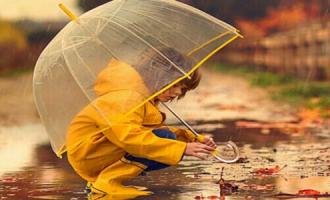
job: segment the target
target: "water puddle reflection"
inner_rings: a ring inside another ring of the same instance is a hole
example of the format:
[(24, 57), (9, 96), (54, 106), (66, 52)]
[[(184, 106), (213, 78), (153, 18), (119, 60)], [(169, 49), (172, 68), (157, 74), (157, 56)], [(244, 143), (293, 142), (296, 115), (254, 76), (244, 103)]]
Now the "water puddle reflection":
[[(330, 139), (328, 130), (322, 130), (315, 133), (308, 133), (292, 136), (282, 133), (278, 130), (271, 130), (266, 133), (259, 129), (236, 128), (235, 121), (209, 121), (207, 122), (196, 122), (194, 127), (206, 130), (215, 137), (218, 142), (230, 139), (237, 143), (242, 153), (242, 158), (239, 163), (229, 164), (207, 161), (202, 161), (188, 157), (178, 166), (150, 173), (146, 176), (141, 176), (133, 180), (129, 184), (148, 187), (155, 195), (137, 199), (158, 199), (163, 200), (198, 199), (280, 199), (284, 196), (275, 196), (280, 193), (295, 194), (304, 189), (313, 189), (323, 194), (330, 191)], [(47, 142), (47, 137), (41, 125), (36, 124), (22, 127), (0, 128), (0, 199), (70, 199), (74, 200), (87, 199), (84, 189), (85, 182), (76, 175), (64, 159), (60, 160), (55, 156)], [(225, 191), (219, 184), (220, 174), (223, 167), (223, 178), (224, 182), (238, 189)], [(259, 174), (260, 170), (281, 168), (286, 167), (273, 173)], [(326, 199), (330, 197), (323, 197), (319, 199)]]

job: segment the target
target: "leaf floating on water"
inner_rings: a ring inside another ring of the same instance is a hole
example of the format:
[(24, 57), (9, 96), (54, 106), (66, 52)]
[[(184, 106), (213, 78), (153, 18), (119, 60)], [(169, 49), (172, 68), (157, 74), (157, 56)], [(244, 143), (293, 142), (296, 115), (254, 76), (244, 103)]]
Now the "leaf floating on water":
[(318, 195), (322, 193), (316, 190), (310, 189), (305, 189), (303, 190), (299, 190), (297, 194), (301, 196), (310, 195)]
[(300, 190), (295, 194), (284, 193), (280, 193), (274, 196), (278, 197), (276, 198), (284, 199), (301, 198), (314, 198), (316, 199), (324, 197), (330, 197), (330, 194), (328, 192), (322, 193), (316, 190), (310, 189), (302, 189), (304, 190)]
[(195, 196), (195, 198), (193, 199), (200, 200), (223, 200), (226, 198), (224, 196), (220, 196), (212, 195), (205, 197), (203, 197), (202, 193), (201, 196)]
[(258, 175), (272, 175), (272, 174), (280, 172), (281, 170), (287, 166), (288, 165), (284, 165), (281, 169), (278, 165), (272, 168), (262, 168), (258, 169), (253, 172), (254, 173)]
[(323, 121), (322, 117), (321, 116), (321, 111), (318, 109), (302, 109), (298, 114), (298, 115), (300, 118), (302, 122), (307, 123), (322, 123)]
[[(308, 109), (304, 108), (306, 109), (301, 109), (297, 115), (297, 121), (289, 122), (265, 122), (243, 121), (238, 121), (234, 124), (238, 127), (243, 128), (260, 129), (265, 133), (269, 133), (271, 129), (278, 129), (284, 132), (289, 133), (304, 133), (308, 128), (312, 128), (316, 126), (325, 125), (327, 124), (326, 118), (322, 117), (321, 111), (318, 109)], [(327, 112), (330, 113), (330, 111)]]
[(271, 174), (279, 172), (280, 168), (279, 166), (275, 166), (274, 168), (263, 168), (257, 169), (254, 173), (258, 174), (259, 175), (273, 175)]
[(221, 197), (213, 195), (209, 196), (208, 195), (207, 199), (214, 200), (222, 199), (221, 198)]
[(195, 198), (196, 200), (200, 200), (204, 199), (203, 194), (199, 195), (201, 196), (195, 196)]

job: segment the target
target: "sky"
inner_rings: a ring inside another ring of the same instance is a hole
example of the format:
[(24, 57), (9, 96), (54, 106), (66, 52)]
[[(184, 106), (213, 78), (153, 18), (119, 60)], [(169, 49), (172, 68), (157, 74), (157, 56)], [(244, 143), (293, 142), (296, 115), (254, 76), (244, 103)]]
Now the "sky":
[(13, 20), (22, 19), (26, 18), (36, 20), (59, 20), (67, 18), (65, 14), (62, 12), (58, 6), (59, 3), (62, 3), (68, 7), (74, 14), (79, 15), (81, 12), (76, 5), (77, 1), (73, 0), (0, 0), (0, 19)]

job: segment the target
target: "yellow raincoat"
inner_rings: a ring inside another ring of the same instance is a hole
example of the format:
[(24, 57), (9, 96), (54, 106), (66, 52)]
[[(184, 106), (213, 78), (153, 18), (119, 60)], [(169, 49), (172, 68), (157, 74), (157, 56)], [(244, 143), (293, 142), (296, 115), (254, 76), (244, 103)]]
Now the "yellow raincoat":
[(103, 169), (121, 159), (127, 153), (137, 157), (141, 157), (170, 165), (176, 165), (181, 159), (186, 147), (186, 142), (194, 141), (194, 135), (188, 130), (166, 127), (176, 134), (178, 140), (174, 140), (158, 137), (152, 133), (152, 129), (164, 128), (163, 123), (165, 116), (157, 107), (153, 102), (148, 102), (123, 119), (122, 115), (135, 105), (143, 100), (148, 91), (138, 73), (132, 67), (127, 64), (117, 60), (112, 60), (108, 66), (98, 76), (95, 86), (95, 90), (98, 97), (78, 113), (69, 126), (66, 143), (68, 159), (71, 165), (81, 177), (90, 182), (94, 182)]

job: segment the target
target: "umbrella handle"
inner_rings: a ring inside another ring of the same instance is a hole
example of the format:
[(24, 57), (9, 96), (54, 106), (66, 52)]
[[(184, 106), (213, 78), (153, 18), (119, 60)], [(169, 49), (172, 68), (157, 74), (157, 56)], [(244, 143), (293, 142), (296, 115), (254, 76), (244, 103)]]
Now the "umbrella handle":
[(58, 5), (67, 16), (73, 21), (78, 22), (78, 17), (71, 12), (63, 3), (61, 3)]
[(199, 138), (200, 140), (197, 140), (201, 142), (202, 140), (203, 142), (203, 139), (204, 137), (196, 132), (187, 122), (183, 119), (171, 108), (166, 104), (162, 102), (160, 103), (167, 109), (181, 122), (195, 135), (197, 139)]
[[(213, 156), (218, 160), (223, 162), (226, 163), (232, 163), (236, 162), (239, 158), (240, 154), (239, 155), (239, 150), (237, 146), (234, 142), (230, 141), (226, 142), (225, 145), (233, 151), (235, 156), (234, 157), (233, 159), (225, 159), (220, 156), (220, 152), (217, 150), (214, 151), (210, 154)], [(167, 105), (165, 103), (161, 102), (162, 105), (167, 109), (181, 122), (194, 134), (197, 140), (198, 141), (202, 143), (204, 141), (205, 137), (205, 136), (202, 135), (197, 133), (187, 122), (183, 119), (171, 108)]]

